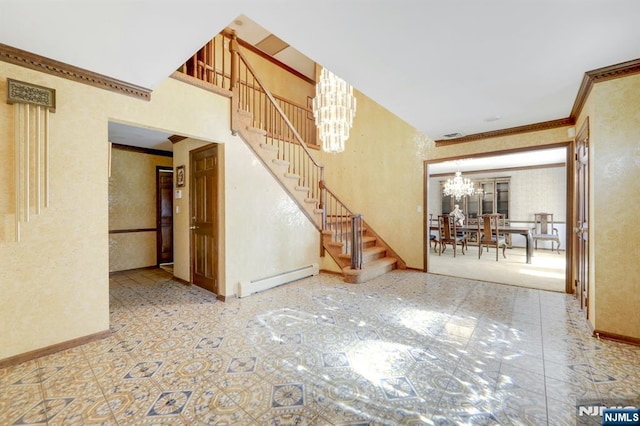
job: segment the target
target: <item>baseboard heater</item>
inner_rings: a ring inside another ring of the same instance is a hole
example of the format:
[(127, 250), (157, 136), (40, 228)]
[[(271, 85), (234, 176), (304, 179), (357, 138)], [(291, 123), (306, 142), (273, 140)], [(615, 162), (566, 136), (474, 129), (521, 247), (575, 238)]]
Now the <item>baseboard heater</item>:
[(240, 298), (248, 296), (252, 294), (276, 287), (280, 285), (311, 276), (318, 275), (319, 271), (319, 265), (316, 263), (299, 268), (268, 277), (250, 281), (243, 281), (239, 282), (238, 295)]

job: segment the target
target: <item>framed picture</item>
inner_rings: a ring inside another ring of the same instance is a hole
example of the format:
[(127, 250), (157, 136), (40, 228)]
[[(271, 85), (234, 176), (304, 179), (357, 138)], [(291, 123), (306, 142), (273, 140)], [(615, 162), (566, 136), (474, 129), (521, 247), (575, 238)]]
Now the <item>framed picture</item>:
[(181, 165), (176, 167), (176, 186), (179, 187), (184, 187), (185, 185), (185, 165)]

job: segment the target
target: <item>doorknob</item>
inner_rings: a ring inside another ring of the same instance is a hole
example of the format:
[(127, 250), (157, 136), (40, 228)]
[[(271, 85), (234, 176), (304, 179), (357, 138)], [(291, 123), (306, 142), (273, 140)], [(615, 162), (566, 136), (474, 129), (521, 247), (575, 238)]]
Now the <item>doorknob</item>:
[(193, 225), (188, 228), (191, 230), (197, 229), (197, 226)]

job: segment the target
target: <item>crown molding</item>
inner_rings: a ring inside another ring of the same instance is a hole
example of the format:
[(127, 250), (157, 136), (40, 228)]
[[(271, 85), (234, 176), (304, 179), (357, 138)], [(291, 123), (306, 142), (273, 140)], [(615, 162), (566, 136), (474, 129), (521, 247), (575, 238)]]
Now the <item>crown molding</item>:
[(151, 90), (96, 73), (61, 62), (38, 55), (19, 49), (0, 43), (0, 60), (17, 65), (59, 77), (86, 84), (103, 89), (145, 100), (150, 100)]
[(609, 80), (624, 77), (633, 74), (640, 73), (640, 59), (636, 59), (586, 72), (584, 76), (570, 115), (575, 119), (579, 116), (591, 90), (594, 84), (597, 83)]
[(461, 143), (475, 141), (483, 139), (499, 137), (544, 130), (574, 125), (575, 121), (573, 118), (569, 117), (561, 119), (548, 121), (532, 124), (504, 129), (474, 134), (465, 136), (459, 138), (438, 140), (435, 141), (436, 147), (446, 146)]

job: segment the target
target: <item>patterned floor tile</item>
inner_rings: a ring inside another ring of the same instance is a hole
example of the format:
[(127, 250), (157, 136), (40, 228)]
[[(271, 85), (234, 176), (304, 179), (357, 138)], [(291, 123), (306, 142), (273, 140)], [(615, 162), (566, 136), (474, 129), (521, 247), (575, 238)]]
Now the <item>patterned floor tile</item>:
[(214, 387), (209, 387), (192, 395), (191, 402), (183, 411), (182, 416), (187, 419), (193, 424), (224, 424), (247, 425), (257, 425), (254, 419), (235, 402), (228, 394)]
[(74, 398), (51, 398), (49, 399), (44, 399), (30, 409), (12, 424), (17, 425), (45, 424), (53, 420)]
[(575, 400), (587, 396), (629, 401), (640, 397), (640, 348), (593, 338), (573, 296), (410, 271), (395, 271), (360, 286), (347, 285), (337, 276), (323, 274), (240, 299), (232, 298), (223, 303), (205, 289), (171, 282), (171, 276), (162, 270), (139, 270), (110, 276), (111, 337), (0, 370), (0, 424), (227, 424), (250, 425), (287, 424), (339, 425), (372, 424), (471, 424), (475, 425), (570, 424), (575, 420)]
[(44, 399), (41, 384), (34, 384), (30, 385), (3, 385), (0, 389), (0, 424), (7, 425), (12, 424), (19, 419), (24, 417), (33, 407), (38, 405)]

